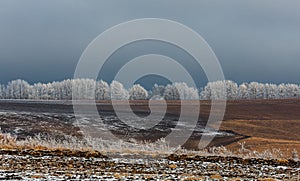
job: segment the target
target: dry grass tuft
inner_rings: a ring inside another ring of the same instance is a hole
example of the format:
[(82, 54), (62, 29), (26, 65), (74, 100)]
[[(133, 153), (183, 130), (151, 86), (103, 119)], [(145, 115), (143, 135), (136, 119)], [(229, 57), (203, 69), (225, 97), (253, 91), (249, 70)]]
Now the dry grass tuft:
[(3, 134), (1, 131), (1, 127), (0, 129), (0, 145), (3, 146), (1, 145), (8, 147), (15, 147), (17, 144), (17, 139), (16, 137), (12, 136), (9, 134)]
[(133, 140), (127, 142), (120, 140), (117, 142), (112, 142), (108, 140), (97, 139), (91, 138), (87, 138), (80, 140), (78, 138), (70, 136), (66, 136), (62, 139), (56, 139), (41, 135), (37, 135), (32, 138), (30, 137), (24, 140), (18, 140), (15, 136), (8, 134), (0, 132), (0, 149), (30, 150), (39, 151), (57, 151), (63, 154), (69, 154), (74, 156), (95, 157), (99, 156), (100, 152), (104, 154), (124, 154), (147, 155), (155, 157), (165, 155), (169, 155), (174, 153), (177, 155), (188, 155), (193, 156), (197, 155), (202, 156), (214, 156), (229, 157), (252, 158), (277, 159), (278, 161), (285, 162), (291, 159), (299, 161), (297, 150), (293, 150), (291, 154), (293, 158), (289, 158), (279, 149), (272, 149), (261, 151), (249, 150), (245, 142), (240, 142), (237, 144), (241, 147), (237, 150), (233, 151), (223, 146), (215, 147), (211, 147), (197, 151), (187, 150), (180, 147), (172, 148), (164, 138), (160, 139), (155, 142), (140, 142)]

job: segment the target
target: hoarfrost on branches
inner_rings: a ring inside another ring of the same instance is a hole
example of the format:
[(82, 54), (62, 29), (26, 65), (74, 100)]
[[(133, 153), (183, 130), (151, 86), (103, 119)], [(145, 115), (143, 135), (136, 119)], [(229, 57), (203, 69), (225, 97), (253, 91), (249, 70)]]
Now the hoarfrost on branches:
[[(144, 100), (149, 99), (184, 100), (198, 100), (199, 98), (203, 100), (215, 100), (224, 99), (224, 91), (228, 100), (257, 99), (283, 99), (300, 98), (300, 86), (296, 84), (280, 84), (278, 85), (270, 83), (263, 84), (256, 82), (238, 84), (230, 80), (222, 81), (208, 82), (204, 88), (199, 88), (189, 87), (185, 82), (176, 82), (172, 84), (164, 86), (155, 84), (151, 91), (148, 91), (140, 85), (134, 85), (128, 90), (119, 81), (112, 81), (110, 85), (106, 82), (102, 80), (98, 81), (91, 79), (69, 79), (58, 82), (46, 83), (36, 83), (32, 85), (25, 81), (20, 79), (11, 81), (6, 85), (0, 85), (0, 99), (26, 99), (49, 100), (71, 100), (72, 98), (80, 100), (108, 100), (112, 99), (117, 100)], [(72, 92), (75, 93), (76, 96), (72, 97)]]

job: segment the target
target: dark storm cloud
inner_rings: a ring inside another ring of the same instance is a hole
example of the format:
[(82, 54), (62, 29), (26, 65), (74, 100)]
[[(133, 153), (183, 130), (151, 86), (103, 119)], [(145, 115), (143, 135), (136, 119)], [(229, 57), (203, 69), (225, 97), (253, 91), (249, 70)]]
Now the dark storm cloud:
[(202, 35), (214, 50), (222, 65), (226, 78), (239, 82), (248, 81), (273, 82), (289, 82), (300, 83), (299, 75), (300, 59), (300, 2), (289, 0), (250, 0), (244, 1), (236, 0), (220, 1), (210, 0), (204, 1), (154, 0), (150, 1), (130, 0), (93, 1), (75, 0), (51, 0), (46, 1), (32, 0), (0, 0), (0, 82), (5, 83), (12, 79), (21, 78), (31, 82), (60, 80), (72, 77), (78, 60), (85, 47), (98, 35), (109, 27), (131, 19), (153, 17), (171, 19), (187, 25)]

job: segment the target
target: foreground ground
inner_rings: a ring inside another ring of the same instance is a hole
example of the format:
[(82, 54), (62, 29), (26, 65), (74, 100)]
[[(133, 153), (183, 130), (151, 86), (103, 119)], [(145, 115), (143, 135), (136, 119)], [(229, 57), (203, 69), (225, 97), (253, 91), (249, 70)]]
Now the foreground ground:
[(205, 156), (167, 155), (146, 155), (124, 154), (116, 153), (104, 156), (97, 152), (91, 153), (87, 152), (56, 150), (49, 151), (35, 150), (8, 150), (2, 149), (0, 159), (0, 180), (7, 180), (79, 180), (172, 180), (264, 180), (268, 181), (275, 180), (293, 180), (298, 181), (300, 178), (300, 162), (296, 162), (292, 160), (286, 160), (244, 159), (233, 157)]

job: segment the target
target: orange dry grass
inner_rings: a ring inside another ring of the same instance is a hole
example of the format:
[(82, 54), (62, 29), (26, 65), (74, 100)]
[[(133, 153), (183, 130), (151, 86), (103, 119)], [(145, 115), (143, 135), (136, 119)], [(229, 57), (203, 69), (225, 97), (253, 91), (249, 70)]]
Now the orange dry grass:
[[(300, 141), (281, 140), (279, 139), (270, 139), (254, 137), (253, 137), (245, 139), (241, 141), (245, 143), (245, 150), (246, 148), (249, 152), (252, 151), (257, 151), (263, 153), (261, 152), (268, 151), (273, 151), (277, 150), (284, 155), (280, 156), (277, 157), (292, 158), (292, 154), (293, 150), (296, 150), (299, 154), (300, 152)], [(239, 150), (242, 147), (236, 142), (226, 146), (227, 149), (235, 151)]]
[[(222, 130), (230, 130), (242, 135), (251, 137), (241, 141), (245, 143), (246, 149), (253, 151), (257, 151), (262, 152), (268, 150), (276, 150), (274, 149), (280, 150), (285, 157), (290, 158), (292, 155), (292, 151), (295, 150), (300, 154), (300, 136), (299, 132), (300, 128), (300, 120), (229, 120), (227, 121), (223, 121), (221, 127)], [(236, 142), (226, 145), (226, 149), (227, 148), (234, 151), (239, 149), (240, 145)]]

